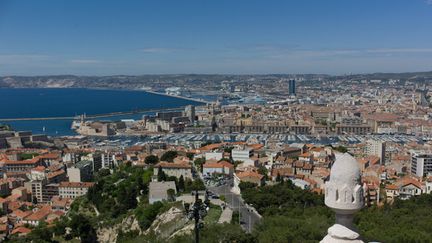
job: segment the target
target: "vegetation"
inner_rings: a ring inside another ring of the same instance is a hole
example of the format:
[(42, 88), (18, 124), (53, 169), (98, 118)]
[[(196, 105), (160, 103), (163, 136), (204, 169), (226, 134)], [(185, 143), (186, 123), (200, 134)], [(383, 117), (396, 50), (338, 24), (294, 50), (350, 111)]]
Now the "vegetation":
[(202, 172), (203, 170), (203, 165), (206, 161), (205, 158), (198, 158), (194, 160), (194, 164), (198, 169), (198, 170)]
[(39, 154), (37, 153), (24, 153), (20, 154), (20, 156), (22, 160), (26, 160), (31, 159), (37, 156), (39, 156)]
[(356, 217), (355, 222), (362, 236), (366, 241), (395, 242), (432, 242), (432, 233), (431, 229), (432, 221), (432, 195), (428, 194), (424, 194), (407, 200), (397, 200), (391, 205), (387, 205), (387, 204), (380, 208), (374, 207), (362, 210)]
[(204, 219), (205, 224), (213, 224), (217, 223), (222, 213), (222, 211), (221, 207), (216, 205), (210, 204), (208, 212), (205, 218)]
[(242, 192), (248, 189), (257, 187), (257, 184), (255, 183), (242, 181), (242, 182), (239, 183), (239, 187)]
[(195, 154), (191, 152), (187, 152), (186, 154), (186, 158), (187, 157), (191, 160), (193, 160)]
[(149, 165), (153, 165), (159, 162), (159, 158), (157, 156), (153, 155), (150, 155), (146, 157), (144, 162)]
[[(240, 185), (245, 202), (254, 206), (263, 217), (262, 221), (257, 225), (251, 234), (245, 233), (238, 223), (240, 215), (235, 210), (231, 223), (221, 224), (216, 224), (221, 212), (219, 207), (211, 206), (208, 214), (204, 221), (206, 223), (200, 234), (201, 242), (275, 242), (319, 242), (326, 234), (327, 230), (334, 222), (334, 212), (324, 205), (323, 196), (296, 187), (289, 180), (275, 185), (258, 187), (254, 183), (242, 182)], [(68, 215), (57, 221), (52, 228), (42, 224), (35, 228), (28, 236), (14, 240), (14, 242), (56, 242), (52, 239), (63, 241), (79, 238), (83, 242), (96, 242), (96, 228), (121, 222), (124, 217), (134, 214), (142, 230), (148, 229), (159, 214), (168, 209), (168, 204), (159, 202), (149, 205), (146, 200), (148, 184), (150, 180), (152, 171), (128, 165), (123, 165), (112, 174), (106, 172), (100, 173), (96, 176), (96, 184), (90, 191), (86, 197), (82, 197), (75, 200)], [(357, 214), (355, 222), (360, 233), (366, 242), (374, 241), (385, 242), (432, 242), (432, 195), (422, 195), (408, 200), (395, 200), (394, 204), (377, 207), (366, 208)], [(155, 235), (138, 235), (138, 231), (120, 232), (118, 242), (193, 242), (193, 234), (180, 235), (167, 239), (162, 239)], [(193, 181), (189, 179), (168, 177), (167, 180), (175, 180), (178, 188), (183, 187), (186, 193), (196, 189), (200, 190), (204, 188), (203, 182), (199, 180)], [(66, 229), (71, 229), (67, 234)]]
[(343, 153), (349, 152), (347, 151), (349, 150), (345, 147), (341, 145), (340, 145), (336, 147), (333, 147), (333, 150)]
[(168, 151), (164, 153), (161, 157), (161, 161), (173, 162), (173, 160), (177, 157), (178, 153), (177, 151)]

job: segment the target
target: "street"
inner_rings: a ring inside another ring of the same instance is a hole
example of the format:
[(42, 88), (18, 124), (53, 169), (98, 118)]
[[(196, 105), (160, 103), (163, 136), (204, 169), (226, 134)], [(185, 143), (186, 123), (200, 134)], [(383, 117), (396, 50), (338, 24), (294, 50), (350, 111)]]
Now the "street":
[(220, 196), (224, 195), (227, 205), (234, 211), (239, 210), (240, 214), (241, 227), (248, 232), (252, 232), (254, 225), (259, 222), (260, 216), (248, 207), (246, 205), (240, 195), (235, 194), (230, 191), (229, 185), (225, 185), (217, 187), (208, 187), (207, 189), (216, 194)]

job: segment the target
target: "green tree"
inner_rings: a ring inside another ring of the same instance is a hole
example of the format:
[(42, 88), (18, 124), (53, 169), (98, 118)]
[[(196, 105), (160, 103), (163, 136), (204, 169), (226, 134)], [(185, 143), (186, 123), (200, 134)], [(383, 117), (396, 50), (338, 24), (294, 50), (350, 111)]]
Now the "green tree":
[(282, 181), (282, 177), (281, 176), (278, 172), (277, 174), (276, 178), (276, 182), (281, 182)]
[(168, 151), (164, 153), (161, 157), (161, 161), (173, 162), (173, 160), (177, 157), (178, 153), (177, 151)]
[(335, 150), (339, 152), (344, 153), (348, 152), (348, 149), (345, 147), (341, 145), (338, 146), (333, 148)]
[(183, 192), (185, 189), (185, 181), (183, 175), (181, 175), (178, 182), (178, 188), (180, 192)]
[(175, 201), (175, 190), (171, 188), (167, 190), (168, 200), (168, 201), (172, 202), (170, 201)]
[(265, 180), (268, 180), (268, 171), (266, 167), (262, 165), (261, 164), (258, 168), (258, 173), (264, 176)]
[(75, 237), (80, 237), (82, 243), (83, 242), (90, 243), (97, 242), (97, 237), (95, 229), (93, 227), (87, 217), (81, 214), (73, 214), (70, 221), (69, 226), (72, 230), (72, 235)]
[(245, 182), (243, 181), (239, 183), (239, 187), (241, 191), (248, 189), (257, 187), (258, 185), (256, 183), (250, 182)]
[(157, 156), (153, 155), (150, 155), (146, 157), (144, 162), (149, 165), (153, 165), (159, 162), (159, 158)]
[(205, 158), (198, 158), (196, 159), (195, 159), (194, 163), (195, 165), (199, 170), (200, 171), (202, 172), (203, 168), (203, 164), (206, 162)]
[(186, 154), (186, 158), (187, 157), (191, 160), (193, 160), (195, 154), (191, 152), (187, 152)]
[(48, 227), (47, 229), (47, 224), (45, 222), (41, 222), (37, 227), (35, 227), (29, 235), (30, 240), (33, 242), (55, 242), (53, 241), (52, 240), (52, 233), (50, 229)]
[(151, 226), (152, 222), (153, 222), (163, 206), (163, 203), (159, 202), (156, 202), (150, 205), (138, 207), (135, 211), (135, 215), (141, 228), (141, 229), (145, 230)]
[(166, 179), (166, 175), (165, 173), (162, 169), (162, 167), (159, 167), (158, 170), (158, 175), (157, 175), (158, 177), (158, 181), (166, 181), (167, 177)]

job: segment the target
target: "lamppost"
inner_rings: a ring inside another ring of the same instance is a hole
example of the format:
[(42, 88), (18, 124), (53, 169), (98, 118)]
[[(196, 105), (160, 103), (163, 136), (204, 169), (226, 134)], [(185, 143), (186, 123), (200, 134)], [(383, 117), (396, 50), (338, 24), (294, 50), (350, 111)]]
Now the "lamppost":
[[(196, 189), (195, 194), (195, 201), (193, 205), (191, 210), (189, 212), (188, 218), (190, 219), (194, 219), (195, 223), (194, 231), (195, 233), (195, 243), (199, 243), (199, 230), (204, 226), (202, 222), (200, 222), (207, 214), (207, 205), (200, 200), (198, 195), (198, 191)], [(209, 200), (205, 200), (206, 202)]]

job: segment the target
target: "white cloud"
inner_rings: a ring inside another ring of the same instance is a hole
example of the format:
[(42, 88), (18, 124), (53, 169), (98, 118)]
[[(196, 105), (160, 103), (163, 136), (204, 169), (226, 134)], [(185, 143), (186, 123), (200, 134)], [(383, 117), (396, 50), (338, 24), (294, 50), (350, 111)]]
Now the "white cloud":
[(428, 5), (432, 5), (432, 0), (427, 0), (424, 2)]

